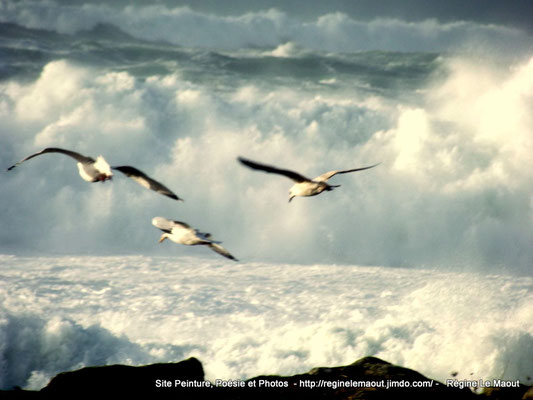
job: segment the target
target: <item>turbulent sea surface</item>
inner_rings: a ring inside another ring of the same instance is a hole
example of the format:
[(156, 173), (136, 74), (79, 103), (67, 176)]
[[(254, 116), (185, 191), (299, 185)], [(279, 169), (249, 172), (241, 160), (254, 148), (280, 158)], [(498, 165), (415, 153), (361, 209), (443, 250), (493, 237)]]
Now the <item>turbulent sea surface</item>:
[[(41, 388), (53, 374), (87, 365), (176, 361), (194, 355), (204, 363), (208, 379), (305, 372), (312, 367), (345, 364), (371, 354), (442, 380), (458, 371), (458, 378), (519, 379), (528, 384), (533, 373), (533, 127), (533, 55), (531, 36), (517, 29), (469, 22), (443, 23), (433, 20), (410, 23), (399, 20), (358, 21), (339, 12), (304, 21), (275, 9), (224, 17), (165, 5), (113, 6), (93, 3), (69, 6), (52, 2), (0, 1), (0, 160), (5, 167), (45, 147), (62, 147), (95, 157), (101, 154), (113, 165), (132, 165), (157, 178), (186, 200), (179, 204), (118, 175), (104, 184), (89, 184), (79, 179), (74, 160), (57, 154), (43, 155), (0, 175), (0, 386)], [(333, 177), (331, 182), (343, 186), (314, 198), (298, 198), (287, 204), (289, 179), (246, 169), (235, 160), (238, 155), (315, 176), (333, 169), (355, 168), (381, 162), (375, 169)], [(241, 261), (235, 264), (206, 249), (157, 242), (160, 233), (149, 222), (156, 216), (184, 221), (212, 235)]]
[(0, 337), (2, 341), (2, 386), (25, 385), (31, 388), (40, 388), (56, 373), (89, 365), (123, 363), (137, 365), (143, 363), (177, 361), (193, 355), (203, 361), (207, 380), (248, 378), (261, 374), (292, 374), (307, 371), (313, 367), (343, 365), (369, 354), (416, 369), (430, 377), (443, 381), (458, 371), (457, 379), (519, 379), (528, 384), (533, 358), (531, 334), (533, 279), (491, 275), (482, 276), (466, 273), (449, 273), (378, 267), (250, 263), (236, 264), (204, 259), (135, 256), (123, 257), (24, 257), (2, 256), (0, 297), (3, 307), (0, 322)]

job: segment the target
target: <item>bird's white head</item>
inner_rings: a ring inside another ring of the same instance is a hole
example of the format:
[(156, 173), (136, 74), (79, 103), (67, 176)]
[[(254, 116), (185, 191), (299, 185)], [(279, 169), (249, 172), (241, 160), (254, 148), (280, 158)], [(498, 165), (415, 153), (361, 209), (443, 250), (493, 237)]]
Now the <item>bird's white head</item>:
[(94, 164), (94, 168), (100, 173), (97, 179), (103, 182), (107, 180), (111, 180), (113, 176), (110, 165), (107, 162), (101, 155), (96, 158), (96, 160)]

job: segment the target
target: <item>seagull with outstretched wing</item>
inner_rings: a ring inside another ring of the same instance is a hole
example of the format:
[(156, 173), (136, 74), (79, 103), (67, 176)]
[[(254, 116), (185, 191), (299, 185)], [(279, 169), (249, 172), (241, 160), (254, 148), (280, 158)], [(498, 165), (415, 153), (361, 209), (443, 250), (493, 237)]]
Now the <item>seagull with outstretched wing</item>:
[(162, 217), (156, 217), (152, 219), (152, 224), (163, 232), (159, 240), (160, 243), (167, 239), (179, 244), (188, 245), (204, 245), (221, 255), (231, 260), (238, 261), (234, 256), (230, 254), (227, 250), (220, 245), (221, 242), (212, 240), (210, 234), (201, 232), (196, 229), (192, 228), (187, 224), (183, 222), (170, 220)]
[(318, 195), (324, 191), (330, 191), (341, 185), (330, 185), (326, 182), (335, 175), (370, 169), (380, 164), (378, 163), (370, 166), (345, 170), (335, 170), (327, 172), (313, 179), (310, 179), (296, 172), (259, 163), (242, 157), (238, 157), (238, 160), (244, 165), (252, 169), (259, 170), (269, 173), (273, 173), (282, 175), (294, 181), (295, 183), (289, 190), (289, 203), (295, 196), (301, 196), (305, 197)]
[(60, 148), (50, 147), (42, 150), (26, 157), (8, 168), (7, 171), (11, 171), (22, 163), (42, 154), (51, 153), (60, 153), (72, 157), (77, 161), (77, 165), (80, 176), (87, 182), (104, 182), (107, 180), (111, 180), (113, 176), (112, 169), (118, 170), (127, 176), (131, 178), (143, 186), (176, 200), (182, 200), (165, 186), (145, 174), (141, 171), (131, 166), (125, 166), (111, 167), (103, 157), (99, 156), (95, 159), (83, 155), (73, 151)]
[(98, 156), (96, 160), (90, 157), (85, 156), (73, 151), (54, 147), (49, 147), (26, 157), (8, 168), (7, 171), (10, 171), (22, 163), (42, 154), (53, 153), (57, 153), (64, 154), (73, 158), (77, 161), (77, 166), (81, 177), (88, 182), (97, 182), (99, 181), (103, 182), (112, 179), (113, 174), (109, 165), (102, 156)]

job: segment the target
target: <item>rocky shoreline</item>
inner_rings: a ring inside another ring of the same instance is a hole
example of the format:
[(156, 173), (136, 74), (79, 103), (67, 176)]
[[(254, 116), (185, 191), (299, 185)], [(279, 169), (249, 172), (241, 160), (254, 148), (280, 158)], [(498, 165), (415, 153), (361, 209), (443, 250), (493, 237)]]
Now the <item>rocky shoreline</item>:
[(125, 397), (172, 398), (188, 399), (203, 397), (221, 399), (309, 399), (394, 399), (407, 398), (411, 400), (434, 399), (522, 400), (533, 399), (533, 387), (520, 384), (516, 381), (503, 381), (485, 382), (486, 387), (480, 388), (478, 383), (454, 378), (442, 383), (426, 377), (416, 371), (389, 363), (374, 357), (365, 357), (347, 366), (315, 368), (306, 373), (290, 376), (279, 376), (275, 375), (259, 376), (246, 380), (217, 380), (213, 382), (204, 380), (204, 372), (201, 362), (194, 357), (175, 363), (154, 364), (138, 367), (119, 365), (96, 367), (88, 367), (75, 371), (60, 373), (51, 380), (48, 385), (39, 391), (28, 391), (22, 390), (0, 391), (0, 398), (16, 398), (53, 399), (78, 397), (79, 395), (98, 396), (104, 395)]

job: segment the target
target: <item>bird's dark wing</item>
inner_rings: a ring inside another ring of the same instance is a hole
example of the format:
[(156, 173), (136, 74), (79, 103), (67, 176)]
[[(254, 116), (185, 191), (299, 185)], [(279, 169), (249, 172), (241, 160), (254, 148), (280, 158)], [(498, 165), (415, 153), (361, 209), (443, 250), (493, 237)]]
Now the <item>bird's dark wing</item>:
[(58, 148), (45, 148), (45, 149), (26, 157), (15, 164), (6, 169), (9, 171), (13, 169), (22, 163), (30, 159), (43, 154), (50, 153), (61, 153), (69, 156), (75, 159), (81, 163), (90, 163), (94, 162), (94, 158), (84, 156), (76, 152), (64, 149)]
[(141, 171), (133, 167), (129, 166), (118, 166), (116, 167), (112, 167), (112, 169), (118, 170), (127, 176), (131, 178), (144, 187), (155, 191), (161, 194), (171, 198), (175, 200), (182, 200), (168, 188), (159, 182), (151, 178), (145, 174)]
[(372, 168), (380, 164), (381, 163), (377, 163), (377, 164), (371, 166), (353, 169), (345, 170), (338, 170), (330, 171), (319, 176), (313, 179), (313, 181), (318, 182), (325, 182), (329, 179), (335, 175), (353, 172), (360, 171)]
[(250, 168), (258, 170), (261, 170), (265, 172), (279, 174), (287, 177), (291, 179), (296, 182), (306, 182), (311, 180), (295, 172), (288, 170), (281, 169), (271, 166), (259, 163), (240, 157), (237, 158), (241, 163)]
[(210, 249), (227, 258), (236, 261), (238, 261), (234, 256), (230, 254), (227, 250), (218, 244), (216, 243), (209, 243), (208, 246)]

